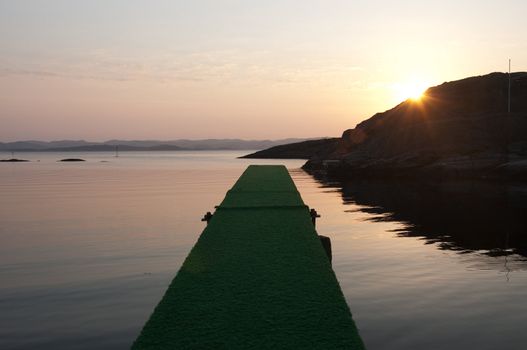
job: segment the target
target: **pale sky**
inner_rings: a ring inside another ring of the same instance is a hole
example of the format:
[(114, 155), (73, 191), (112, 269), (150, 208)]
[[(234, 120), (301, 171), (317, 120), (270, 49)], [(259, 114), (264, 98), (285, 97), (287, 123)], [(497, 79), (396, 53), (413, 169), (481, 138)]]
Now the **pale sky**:
[(61, 0), (0, 0), (0, 141), (27, 140), (86, 139), (90, 140), (123, 139), (230, 138), (259, 139), (295, 137), (336, 136), (377, 112), (389, 109), (404, 99), (407, 90), (414, 85), (425, 87), (470, 76), (505, 70), (511, 56), (514, 71), (527, 70), (527, 0), (484, 0), (400, 1), (358, 0), (205, 1)]

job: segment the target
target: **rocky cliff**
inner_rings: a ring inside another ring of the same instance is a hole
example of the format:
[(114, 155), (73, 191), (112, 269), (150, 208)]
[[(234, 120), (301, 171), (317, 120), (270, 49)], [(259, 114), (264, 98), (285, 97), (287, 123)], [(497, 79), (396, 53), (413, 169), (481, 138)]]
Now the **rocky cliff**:
[(314, 155), (304, 167), (312, 170), (327, 169), (350, 175), (397, 176), (431, 175), (440, 176), (500, 176), (504, 174), (514, 176), (525, 176), (527, 165), (527, 72), (511, 74), (511, 112), (508, 113), (508, 97), (509, 75), (504, 73), (494, 73), (446, 83), (428, 89), (420, 100), (408, 100), (385, 112), (379, 113), (344, 132), (333, 152), (324, 151)]

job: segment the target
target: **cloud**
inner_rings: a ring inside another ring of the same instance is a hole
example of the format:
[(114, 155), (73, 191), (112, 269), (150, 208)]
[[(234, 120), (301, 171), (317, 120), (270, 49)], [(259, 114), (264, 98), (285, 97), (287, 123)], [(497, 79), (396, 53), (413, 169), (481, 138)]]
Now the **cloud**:
[(259, 50), (252, 51), (239, 49), (193, 52), (166, 52), (156, 55), (133, 54), (101, 49), (88, 52), (62, 52), (52, 56), (27, 57), (13, 57), (8, 61), (0, 62), (0, 76), (23, 75), (44, 78), (125, 82), (138, 81), (158, 83), (200, 83), (205, 82), (227, 84), (301, 84), (332, 85), (357, 73), (363, 71), (362, 67), (327, 58), (310, 59), (292, 56), (288, 53)]
[(109, 77), (93, 75), (67, 74), (69, 73), (54, 72), (39, 70), (20, 69), (4, 68), (0, 68), (0, 76), (17, 76), (15, 75), (31, 76), (39, 78), (57, 78), (70, 79), (83, 80), (87, 79), (94, 80), (100, 80), (123, 81), (127, 81), (131, 79), (113, 77)]

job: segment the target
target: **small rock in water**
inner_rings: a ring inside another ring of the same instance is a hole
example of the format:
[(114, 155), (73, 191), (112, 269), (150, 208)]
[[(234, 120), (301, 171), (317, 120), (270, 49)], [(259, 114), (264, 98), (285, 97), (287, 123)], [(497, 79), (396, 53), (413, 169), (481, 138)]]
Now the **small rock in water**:
[(60, 160), (60, 162), (81, 162), (85, 161), (84, 159), (76, 158), (68, 158)]
[(13, 158), (9, 159), (4, 159), (0, 160), (0, 162), (29, 162), (29, 160)]

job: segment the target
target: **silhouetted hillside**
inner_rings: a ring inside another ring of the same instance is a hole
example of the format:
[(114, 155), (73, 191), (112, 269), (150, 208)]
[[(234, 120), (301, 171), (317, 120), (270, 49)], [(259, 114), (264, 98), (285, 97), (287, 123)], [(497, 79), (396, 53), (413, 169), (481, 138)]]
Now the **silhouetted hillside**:
[(4, 143), (0, 142), (0, 151), (14, 151), (18, 152), (29, 151), (37, 152), (42, 151), (65, 152), (76, 151), (114, 151), (116, 146), (122, 151), (162, 151), (185, 150), (252, 150), (263, 149), (279, 145), (308, 140), (297, 138), (287, 138), (289, 139), (269, 140), (216, 139), (190, 140), (184, 139), (163, 141), (151, 140), (111, 140), (103, 142), (92, 142), (81, 140), (67, 140), (44, 142), (46, 141), (17, 141)]
[(527, 73), (512, 73), (511, 113), (507, 113), (508, 103), (508, 75), (503, 73), (493, 73), (488, 75), (468, 78), (429, 88), (422, 99), (418, 101), (408, 100), (385, 112), (379, 113), (344, 132), (335, 151), (330, 154), (318, 153), (306, 164), (305, 168), (316, 169), (328, 168), (348, 175), (403, 176), (423, 175), (446, 176), (495, 176), (504, 174), (522, 176), (527, 168)]

